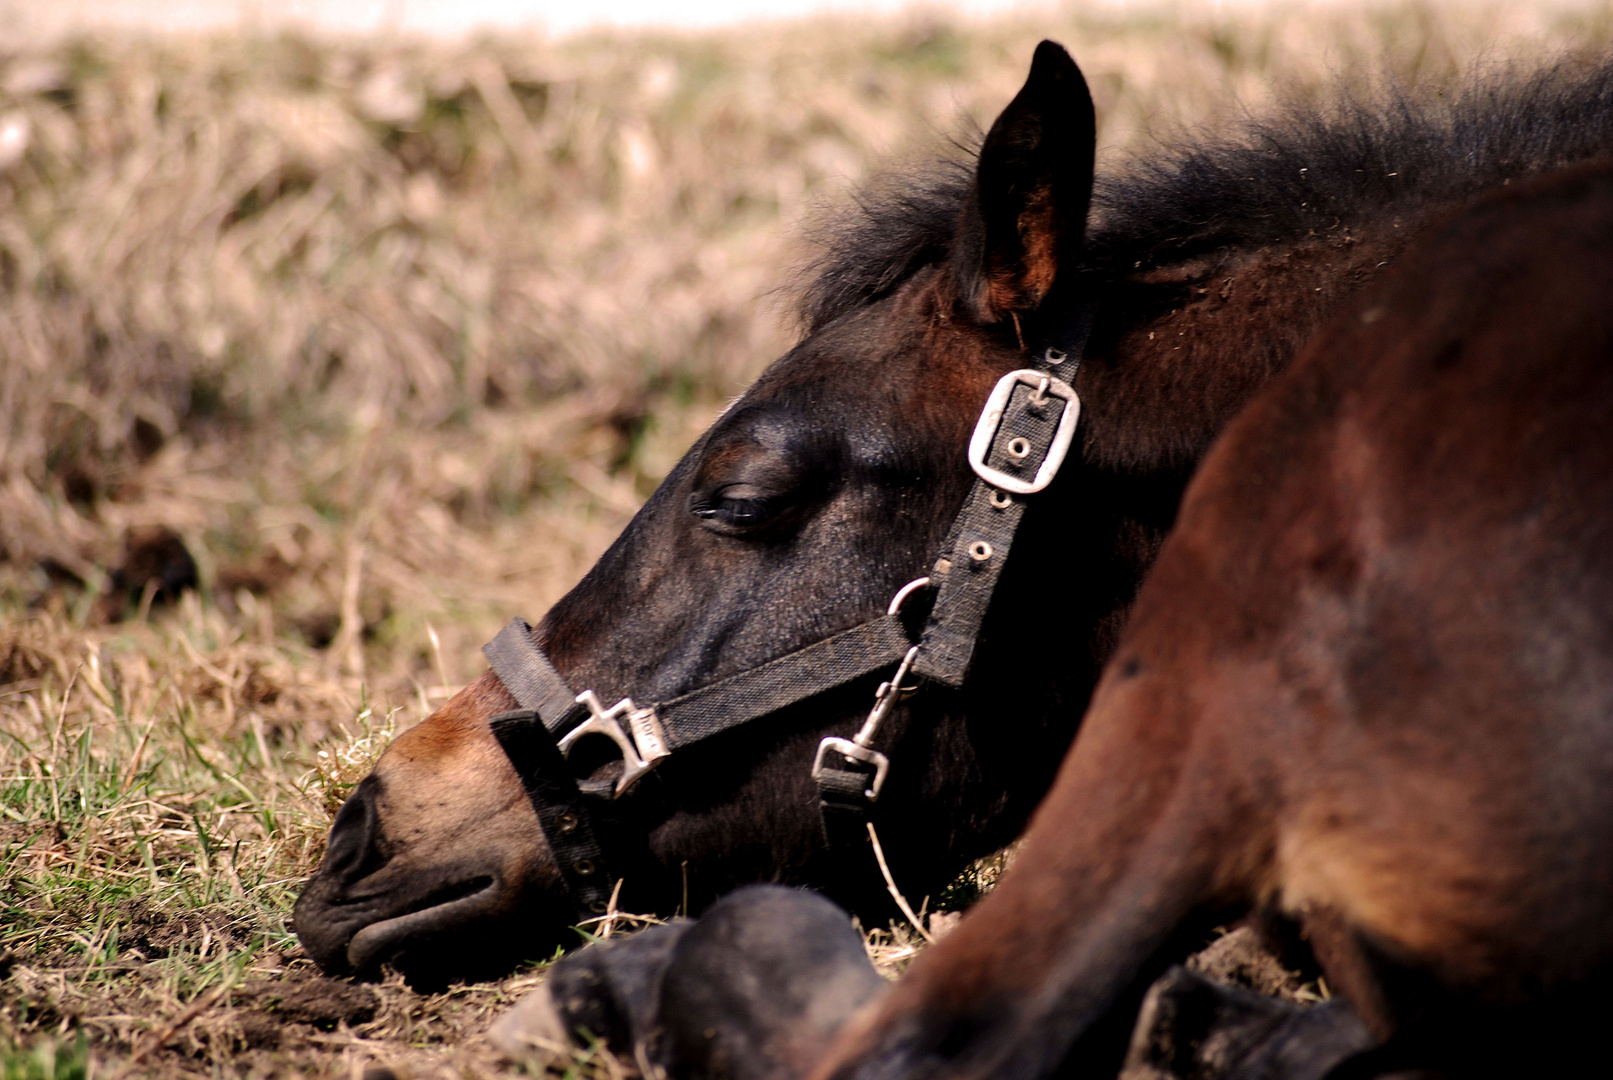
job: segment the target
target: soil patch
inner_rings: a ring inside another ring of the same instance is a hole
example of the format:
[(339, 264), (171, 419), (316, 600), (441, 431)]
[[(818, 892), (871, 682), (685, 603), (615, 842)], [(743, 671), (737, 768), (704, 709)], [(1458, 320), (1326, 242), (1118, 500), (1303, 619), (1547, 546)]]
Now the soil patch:
[(246, 986), (234, 995), (234, 1004), (273, 1016), (281, 1022), (307, 1024), (323, 1031), (333, 1030), (340, 1024), (357, 1025), (372, 1020), (380, 1006), (380, 994), (367, 986), (321, 977), (299, 980), (265, 980)]
[(251, 936), (232, 919), (202, 910), (174, 915), (157, 907), (142, 895), (125, 902), (118, 908), (121, 945), (148, 960), (168, 958), (176, 950), (187, 946), (197, 948), (214, 943), (234, 950), (248, 945)]

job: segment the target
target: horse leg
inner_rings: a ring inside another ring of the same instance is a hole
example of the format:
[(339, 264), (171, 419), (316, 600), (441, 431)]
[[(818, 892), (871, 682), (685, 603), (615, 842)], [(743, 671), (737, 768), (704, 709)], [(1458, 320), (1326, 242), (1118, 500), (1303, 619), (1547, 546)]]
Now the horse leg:
[(636, 1060), (644, 1074), (708, 1080), (793, 1080), (801, 1075), (848, 1018), (886, 985), (874, 969), (847, 912), (817, 894), (776, 886), (753, 886), (736, 891), (715, 904), (698, 922), (678, 922), (580, 950), (552, 965), (547, 981), (497, 1022), (489, 1033), (494, 1044), (518, 1060), (597, 1038), (617, 1057)]
[(815, 1074), (822, 1080), (893, 1080), (897, 1077), (974, 1076), (1029, 1080), (1064, 1066), (1077, 1075), (1114, 1075), (1142, 992), (1218, 909), (1255, 900), (1268, 891), (1274, 828), (1265, 790), (1243, 779), (1251, 773), (1248, 728), (1231, 716), (1213, 671), (1202, 681), (1180, 677), (1181, 657), (1167, 654), (1168, 662), (1155, 666), (1123, 655), (1111, 666), (1051, 793), (1037, 813), (1014, 865), (998, 886), (882, 1000), (856, 1020)]

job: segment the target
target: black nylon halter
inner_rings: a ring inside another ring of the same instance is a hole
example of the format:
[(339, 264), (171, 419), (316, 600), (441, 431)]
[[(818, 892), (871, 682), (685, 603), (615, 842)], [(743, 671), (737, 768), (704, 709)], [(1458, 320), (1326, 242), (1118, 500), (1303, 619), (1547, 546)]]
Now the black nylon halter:
[[(535, 642), (526, 620), (516, 618), (482, 649), (492, 669), (521, 707), (492, 717), (492, 731), (517, 771), (581, 918), (604, 913), (618, 878), (611, 870), (589, 803), (618, 797), (673, 752), (880, 671), (901, 667), (896, 678), (880, 686), (873, 712), (855, 739), (825, 738), (813, 767), (829, 846), (867, 849), (867, 814), (878, 797), (890, 760), (870, 745), (885, 714), (907, 688), (896, 685), (906, 673), (953, 688), (962, 686), (978, 643), (980, 628), (1024, 511), (1024, 499), (1052, 481), (1072, 437), (1080, 406), (1072, 388), (1090, 325), (1091, 309), (1079, 307), (1055, 338), (1065, 345), (1046, 347), (1034, 364), (1000, 379), (983, 412), (969, 450), (976, 478), (929, 577), (936, 599), (917, 643), (896, 610), (777, 658), (650, 707), (625, 699), (606, 710), (591, 691), (575, 694)], [(594, 784), (580, 785), (565, 760), (570, 746), (584, 734), (606, 735), (623, 753), (623, 774), (609, 793)]]

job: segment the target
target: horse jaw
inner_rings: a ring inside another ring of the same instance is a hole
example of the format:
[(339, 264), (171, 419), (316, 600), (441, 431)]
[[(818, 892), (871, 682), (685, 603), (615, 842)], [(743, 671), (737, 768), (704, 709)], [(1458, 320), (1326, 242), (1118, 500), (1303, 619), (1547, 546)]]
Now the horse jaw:
[(386, 961), (406, 967), (432, 966), (440, 960), (457, 967), (464, 958), (450, 955), (470, 937), (506, 937), (533, 921), (526, 910), (533, 897), (553, 892), (558, 880), (532, 806), (484, 718), (503, 706), (488, 700), (505, 692), (485, 675), (425, 721), (396, 739), (336, 818), (324, 861), (296, 904), (293, 926), (308, 952), (327, 972), (372, 971)]

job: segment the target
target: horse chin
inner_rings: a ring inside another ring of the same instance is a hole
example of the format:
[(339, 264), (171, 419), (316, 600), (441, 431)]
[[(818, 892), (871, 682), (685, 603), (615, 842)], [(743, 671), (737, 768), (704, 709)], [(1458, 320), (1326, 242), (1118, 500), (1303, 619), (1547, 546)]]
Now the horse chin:
[(411, 947), (454, 932), (496, 914), (502, 906), (499, 885), (495, 877), (471, 879), (461, 887), (475, 890), (448, 901), (368, 924), (354, 934), (346, 948), (346, 959), (352, 970), (359, 972), (374, 971), (381, 963), (399, 959), (412, 951)]
[[(439, 988), (452, 980), (498, 978), (525, 960), (550, 955), (562, 938), (566, 922), (558, 913), (550, 914), (541, 902), (497, 872), (459, 873), (449, 883), (403, 889), (339, 889), (331, 882), (316, 878), (299, 900), (293, 916), (295, 929), (309, 955), (329, 974), (376, 978), (385, 967), (401, 973), (417, 989)], [(415, 898), (408, 901), (397, 894), (405, 891)]]

